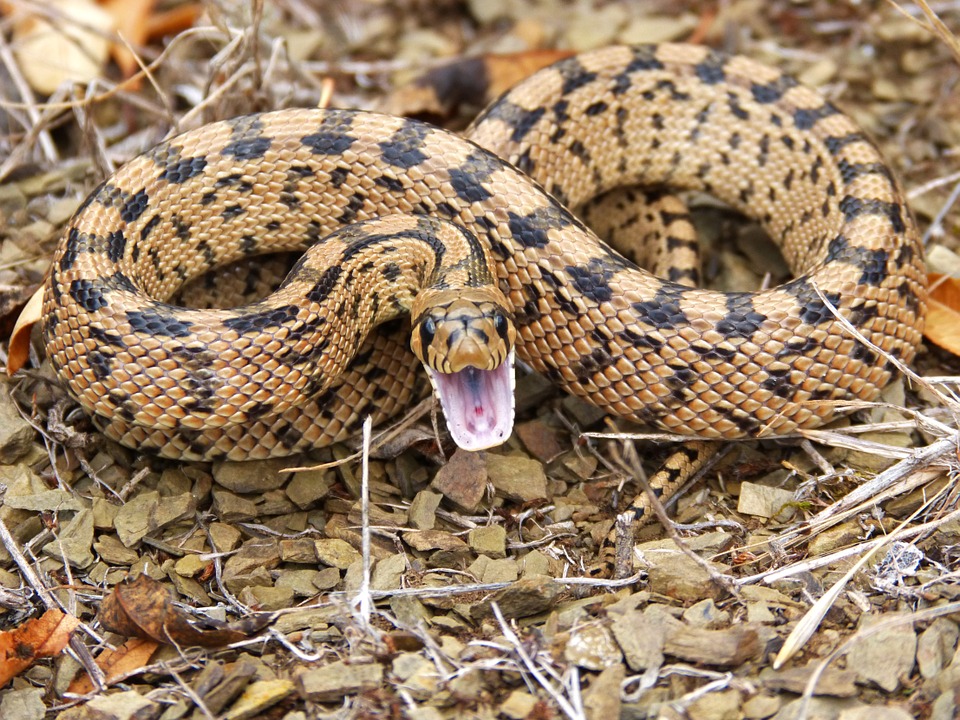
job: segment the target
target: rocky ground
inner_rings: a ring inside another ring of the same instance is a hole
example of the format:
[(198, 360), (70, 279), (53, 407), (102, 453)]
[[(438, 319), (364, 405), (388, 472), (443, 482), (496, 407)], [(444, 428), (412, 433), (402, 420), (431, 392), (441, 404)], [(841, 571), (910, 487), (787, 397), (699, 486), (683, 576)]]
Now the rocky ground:
[[(559, 393), (535, 374), (520, 378), (518, 432), (502, 450), (471, 455), (436, 442), (426, 404), (364, 460), (356, 446), (337, 446), (291, 460), (205, 464), (160, 461), (103, 441), (64, 398), (36, 346), (28, 369), (0, 382), (0, 540), (0, 627), (13, 632), (50, 607), (81, 622), (65, 651), (42, 659), (36, 640), (16, 642), (16, 652), (32, 661), (0, 691), (0, 718), (141, 718), (468, 717), (545, 718), (951, 719), (960, 713), (960, 613), (956, 356), (929, 343), (914, 364), (918, 379), (901, 379), (879, 403), (827, 428), (781, 441), (732, 443), (668, 510), (672, 522), (642, 528), (626, 581), (608, 580), (607, 538), (616, 515), (672, 448)], [(43, 63), (26, 53), (20, 3), (1, 4), (0, 83), (7, 106), (0, 115), (0, 303), (7, 329), (44, 274), (61, 228), (88, 192), (116, 166), (153, 145), (168, 132), (255, 110), (319, 103), (417, 112), (457, 127), (472, 110), (431, 107), (408, 83), (445, 59), (523, 52), (503, 69), (542, 62), (545, 50), (581, 50), (616, 42), (692, 41), (747, 55), (783, 68), (829, 96), (870, 131), (902, 181), (927, 240), (931, 270), (957, 274), (960, 177), (960, 55), (948, 30), (960, 28), (960, 1), (933, 4), (947, 31), (938, 33), (918, 3), (732, 0), (724, 2), (364, 1), (279, 0), (257, 4), (133, 3), (135, 45), (150, 79), (122, 84), (119, 58), (93, 63), (85, 89), (43, 82)], [(753, 289), (782, 261), (755, 226), (699, 198), (697, 216), (706, 233), (705, 275), (713, 287)], [(45, 16), (54, 29), (76, 28), (65, 0)]]

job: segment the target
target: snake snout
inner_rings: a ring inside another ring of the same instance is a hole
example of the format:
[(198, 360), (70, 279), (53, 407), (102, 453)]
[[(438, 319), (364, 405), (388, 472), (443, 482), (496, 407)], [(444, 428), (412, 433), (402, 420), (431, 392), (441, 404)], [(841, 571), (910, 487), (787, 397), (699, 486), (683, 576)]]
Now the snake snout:
[(500, 303), (460, 296), (444, 304), (436, 304), (414, 321), (411, 343), (414, 352), (425, 366), (439, 373), (455, 373), (468, 368), (483, 370), (494, 370), (506, 361), (514, 347), (516, 335), (515, 327)]

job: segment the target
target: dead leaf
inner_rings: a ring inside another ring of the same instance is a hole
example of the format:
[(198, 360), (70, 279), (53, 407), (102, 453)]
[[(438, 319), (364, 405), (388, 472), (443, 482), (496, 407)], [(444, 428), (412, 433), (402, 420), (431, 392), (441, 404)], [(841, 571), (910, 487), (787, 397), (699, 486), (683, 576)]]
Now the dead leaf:
[(136, 48), (145, 45), (148, 39), (149, 23), (156, 0), (101, 0), (101, 6), (112, 18), (117, 32), (123, 40), (111, 44), (110, 51), (125, 78), (129, 77), (139, 70), (139, 64), (131, 48)]
[(29, 286), (17, 283), (9, 284), (0, 283), (0, 337), (6, 334), (12, 334), (16, 329), (17, 318), (23, 311), (32, 294)]
[(174, 35), (194, 26), (198, 18), (202, 15), (203, 9), (201, 3), (187, 3), (154, 13), (148, 18), (147, 29), (147, 39), (159, 38), (169, 35)]
[(406, 83), (389, 95), (380, 106), (380, 110), (392, 115), (421, 117), (436, 121), (450, 118), (461, 105), (479, 108), (538, 70), (573, 54), (571, 51), (537, 50), (510, 54), (491, 54), (457, 59), (434, 68)]
[(90, 0), (47, 0), (46, 6), (51, 13), (14, 12), (12, 46), (23, 75), (37, 92), (49, 96), (64, 82), (87, 83), (101, 76), (109, 48), (109, 35), (114, 30), (112, 17)]
[(55, 609), (49, 609), (43, 616), (29, 620), (12, 630), (0, 634), (0, 687), (4, 686), (13, 678), (31, 666), (38, 659), (59, 654), (67, 644), (72, 633), (80, 623), (79, 619)]
[(928, 305), (924, 335), (927, 340), (956, 355), (960, 355), (960, 279), (947, 277), (931, 272), (928, 276), (931, 287), (931, 291)]
[(42, 314), (43, 296), (43, 287), (41, 286), (26, 303), (19, 316), (9, 339), (8, 348), (7, 373), (10, 377), (18, 370), (25, 365), (29, 355), (30, 338), (32, 326), (40, 320)]
[[(110, 685), (129, 676), (138, 670), (146, 666), (160, 644), (154, 640), (136, 637), (129, 639), (120, 647), (115, 650), (107, 648), (97, 656), (96, 663), (104, 672), (106, 685)], [(88, 676), (84, 674), (74, 679), (68, 688), (68, 692), (79, 695), (84, 695), (91, 692), (95, 689), (93, 683)]]
[(387, 654), (390, 655), (406, 652), (416, 652), (424, 648), (424, 640), (414, 633), (402, 630), (396, 630), (384, 634), (382, 639), (387, 649)]
[(137, 75), (140, 65), (135, 54), (137, 48), (147, 45), (151, 40), (177, 34), (193, 26), (202, 13), (202, 7), (196, 3), (190, 3), (159, 11), (155, 10), (156, 0), (99, 0), (102, 7), (113, 17), (120, 40), (111, 44), (110, 51), (124, 78), (131, 78), (122, 86), (129, 90), (138, 90), (142, 83), (142, 76)]
[(535, 50), (510, 54), (492, 54), (487, 56), (488, 92), (488, 100), (491, 101), (504, 92), (541, 69), (550, 65), (562, 59), (572, 56), (575, 52), (567, 50)]
[(270, 615), (255, 616), (231, 623), (225, 623), (200, 615), (192, 615), (177, 605), (171, 592), (161, 584), (148, 576), (142, 574), (134, 580), (128, 578), (117, 585), (109, 596), (102, 603), (98, 617), (101, 624), (107, 630), (130, 637), (141, 637), (181, 647), (190, 646), (219, 647), (244, 640), (258, 633), (274, 618)]

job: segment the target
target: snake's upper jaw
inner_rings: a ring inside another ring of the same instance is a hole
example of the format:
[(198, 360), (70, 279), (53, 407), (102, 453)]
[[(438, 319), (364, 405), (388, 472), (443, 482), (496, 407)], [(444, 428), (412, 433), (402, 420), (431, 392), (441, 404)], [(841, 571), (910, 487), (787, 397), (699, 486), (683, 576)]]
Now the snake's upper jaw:
[(440, 401), (449, 431), (456, 444), (465, 450), (476, 451), (498, 446), (506, 441), (512, 433), (514, 418), (514, 390), (515, 386), (514, 351), (511, 350), (507, 359), (494, 370), (482, 370), (471, 367), (452, 373), (442, 373), (426, 368), (433, 387)]

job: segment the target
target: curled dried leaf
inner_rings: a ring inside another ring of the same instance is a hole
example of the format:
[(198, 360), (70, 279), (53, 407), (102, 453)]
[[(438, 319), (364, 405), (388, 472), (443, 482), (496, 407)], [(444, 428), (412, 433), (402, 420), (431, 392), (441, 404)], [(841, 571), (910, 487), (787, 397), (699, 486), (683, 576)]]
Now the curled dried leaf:
[(59, 654), (68, 643), (72, 633), (80, 623), (79, 619), (55, 609), (49, 609), (43, 616), (26, 621), (17, 628), (0, 634), (0, 687), (4, 686), (8, 681), (28, 668), (38, 659)]
[(107, 11), (113, 19), (117, 31), (125, 42), (115, 42), (111, 44), (111, 52), (124, 77), (130, 77), (138, 70), (139, 64), (131, 48), (144, 45), (148, 39), (149, 22), (157, 0), (101, 0), (103, 9)]
[[(128, 640), (120, 647), (115, 650), (107, 648), (97, 656), (96, 663), (104, 673), (106, 685), (111, 685), (143, 669), (149, 662), (154, 653), (160, 644), (153, 640), (137, 637)], [(87, 675), (81, 675), (72, 681), (69, 687), (69, 692), (78, 695), (83, 695), (91, 692), (95, 689), (93, 683)]]
[(12, 376), (18, 370), (26, 364), (29, 355), (30, 337), (33, 325), (40, 320), (42, 314), (43, 296), (43, 287), (40, 287), (31, 297), (21, 311), (18, 317), (13, 330), (9, 339), (8, 348), (7, 373)]
[(536, 50), (509, 54), (493, 54), (455, 59), (427, 71), (401, 86), (384, 101), (380, 109), (392, 115), (422, 117), (434, 120), (450, 119), (461, 105), (481, 107), (511, 87), (540, 69), (571, 55), (571, 51), (557, 50)]
[(98, 618), (104, 628), (122, 635), (148, 638), (160, 643), (182, 646), (220, 647), (245, 640), (261, 631), (273, 618), (269, 615), (258, 615), (230, 623), (221, 622), (205, 616), (192, 614), (177, 604), (170, 591), (160, 583), (145, 575), (132, 579), (127, 579), (117, 585), (109, 596), (103, 600)]
[(22, 13), (15, 16), (12, 43), (17, 60), (25, 78), (38, 93), (51, 94), (64, 82), (88, 83), (101, 76), (109, 48), (108, 35), (114, 30), (112, 17), (90, 0), (47, 0), (51, 14)]
[(931, 287), (924, 333), (925, 339), (954, 354), (960, 355), (960, 279), (943, 276), (935, 273), (930, 273), (928, 277)]

